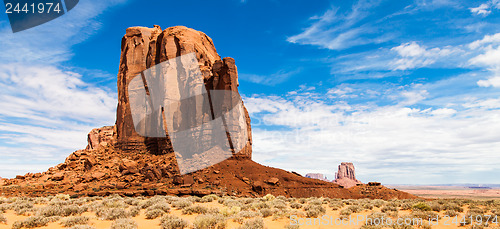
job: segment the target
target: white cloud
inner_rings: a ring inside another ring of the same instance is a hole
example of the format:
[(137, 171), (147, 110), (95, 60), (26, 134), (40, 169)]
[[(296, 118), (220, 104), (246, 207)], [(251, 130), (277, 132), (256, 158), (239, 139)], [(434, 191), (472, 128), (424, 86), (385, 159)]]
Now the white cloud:
[(417, 104), (419, 102), (425, 99), (429, 93), (425, 90), (416, 90), (412, 91), (405, 91), (401, 93), (401, 96), (405, 99), (398, 104), (402, 105), (407, 105), (405, 106)]
[[(472, 182), (463, 178), (471, 174), (482, 174), (474, 182), (492, 182), (496, 177), (495, 173), (500, 167), (497, 162), (500, 158), (496, 151), (500, 145), (500, 137), (498, 117), (500, 113), (500, 109), (491, 109), (483, 103), (496, 104), (485, 100), (470, 101), (467, 108), (459, 110), (443, 107), (421, 109), (398, 105), (377, 106), (373, 105), (353, 105), (342, 103), (333, 103), (298, 93), (295, 97), (278, 97), (254, 96), (250, 99), (246, 99), (245, 103), (249, 110), (263, 110), (253, 108), (267, 104), (273, 108), (261, 113), (253, 111), (252, 120), (267, 120), (253, 124), (254, 148), (253, 156), (256, 161), (269, 165), (299, 172), (304, 174), (313, 171), (326, 171), (327, 177), (332, 177), (339, 162), (346, 161), (355, 162), (360, 180), (365, 182), (377, 180), (386, 183), (435, 183)], [(309, 101), (304, 104), (299, 101)]]
[(483, 80), (479, 80), (477, 83), (478, 86), (483, 87), (500, 87), (500, 76), (496, 77), (493, 77), (489, 79)]
[(479, 55), (471, 59), (470, 62), (471, 64), (480, 66), (484, 66), (495, 72), (500, 72), (500, 46), (499, 46), (495, 48), (489, 47), (486, 49), (485, 53)]
[(493, 9), (500, 9), (500, 1), (498, 0), (491, 0), (487, 2), (486, 2), (477, 7), (469, 8), (472, 14), (486, 16), (490, 14), (491, 14)]
[(482, 4), (479, 6), (474, 8), (470, 8), (470, 11), (474, 14), (479, 15), (483, 15), (485, 16), (490, 14), (491, 13), (490, 6), (487, 4)]
[(434, 48), (428, 49), (420, 45), (413, 41), (413, 42), (406, 43), (396, 47), (395, 47), (390, 50), (397, 52), (401, 58), (393, 61), (392, 65), (394, 70), (404, 70), (418, 68), (426, 67), (433, 64), (440, 59), (448, 56), (459, 51), (449, 47), (441, 48)]
[[(3, 161), (10, 160), (14, 163), (26, 163), (26, 158), (30, 158), (30, 162), (39, 164), (46, 163), (45, 169), (61, 161), (70, 153), (75, 150), (84, 148), (86, 144), (86, 134), (93, 128), (113, 124), (116, 106), (116, 97), (115, 93), (84, 82), (81, 75), (49, 66), (34, 66), (28, 67), (21, 64), (0, 65), (0, 87), (4, 89), (0, 91), (0, 149), (0, 157)], [(32, 167), (26, 167), (15, 170), (6, 170), (2, 167), (0, 171), (3, 177), (10, 177), (15, 176), (14, 171), (35, 172)]]
[(370, 14), (370, 9), (378, 5), (380, 1), (358, 0), (352, 7), (351, 11), (344, 15), (339, 14), (337, 8), (333, 8), (326, 11), (323, 15), (311, 17), (314, 21), (311, 26), (305, 29), (302, 33), (292, 36), (287, 39), (288, 42), (301, 44), (314, 45), (333, 50), (343, 50), (352, 47), (362, 45), (375, 43), (376, 44), (385, 42), (391, 39), (392, 35), (388, 33), (381, 35), (371, 36), (377, 33), (377, 29), (373, 27), (370, 23), (362, 23), (360, 22)]
[(476, 49), (483, 47), (486, 45), (495, 44), (500, 44), (500, 33), (495, 33), (497, 34), (489, 35), (485, 35), (483, 38), (483, 39), (472, 42), (468, 45), (469, 48), (473, 50)]

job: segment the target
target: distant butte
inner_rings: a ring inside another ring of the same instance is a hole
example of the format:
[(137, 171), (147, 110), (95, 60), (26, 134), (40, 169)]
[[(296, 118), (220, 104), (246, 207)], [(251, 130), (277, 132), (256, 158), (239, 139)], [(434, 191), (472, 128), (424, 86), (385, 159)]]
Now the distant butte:
[(362, 182), (356, 179), (355, 168), (353, 164), (354, 163), (347, 162), (343, 162), (338, 166), (338, 170), (335, 175), (335, 180), (333, 180), (333, 182), (342, 186), (346, 188), (350, 188), (355, 186), (359, 184), (363, 184)]

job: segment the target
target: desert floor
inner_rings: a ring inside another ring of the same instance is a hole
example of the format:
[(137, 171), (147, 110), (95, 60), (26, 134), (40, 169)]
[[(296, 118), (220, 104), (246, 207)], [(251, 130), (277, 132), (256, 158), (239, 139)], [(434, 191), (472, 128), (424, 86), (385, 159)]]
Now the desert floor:
[(426, 198), (444, 198), (449, 199), (454, 198), (477, 199), (500, 199), (500, 188), (482, 189), (477, 189), (465, 187), (455, 186), (391, 186), (391, 188), (396, 188), (414, 195)]
[[(115, 196), (72, 199), (64, 195), (53, 197), (29, 198), (0, 198), (0, 229), (33, 228), (72, 228), (79, 229), (102, 228), (123, 229), (178, 228), (180, 218), (186, 228), (376, 228), (491, 228), (500, 229), (498, 222), (498, 214), (500, 214), (500, 200), (494, 200), (417, 200), (345, 200), (322, 198), (290, 198), (267, 196), (260, 198), (243, 198), (208, 196), (202, 198), (196, 197), (157, 196), (152, 198)], [(376, 225), (367, 225), (367, 218), (374, 220), (374, 224), (381, 220), (387, 223)], [(422, 223), (404, 223), (404, 219), (409, 221), (423, 218)], [(331, 217), (315, 223), (312, 219), (325, 216)], [(434, 218), (439, 215), (438, 221), (428, 222), (428, 217)], [(76, 222), (69, 225), (63, 226), (64, 222)], [(478, 220), (470, 224), (470, 217)], [(167, 216), (178, 216), (173, 221)], [(398, 218), (402, 219), (400, 226), (396, 222)], [(118, 223), (121, 219), (129, 219), (124, 222)], [(446, 216), (458, 214), (456, 218)], [(293, 226), (294, 222), (303, 225)], [(340, 222), (341, 217), (348, 218)], [(2, 218), (6, 220), (2, 224)], [(389, 219), (393, 221), (391, 225)]]

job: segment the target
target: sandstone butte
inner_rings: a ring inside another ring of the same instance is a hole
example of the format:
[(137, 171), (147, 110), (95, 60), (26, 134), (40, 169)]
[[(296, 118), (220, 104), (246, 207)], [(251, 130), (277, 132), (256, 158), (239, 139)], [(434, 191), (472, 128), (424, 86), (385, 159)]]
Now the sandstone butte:
[(204, 169), (180, 176), (171, 144), (167, 138), (144, 138), (134, 131), (128, 97), (127, 88), (131, 78), (150, 67), (167, 60), (188, 53), (195, 53), (207, 88), (230, 90), (238, 91), (238, 75), (234, 59), (228, 57), (221, 59), (216, 50), (212, 39), (202, 32), (181, 26), (171, 27), (162, 31), (158, 25), (153, 28), (133, 27), (127, 29), (121, 44), (121, 56), (118, 74), (118, 105), (115, 125), (92, 130), (88, 136), (88, 146), (69, 155), (64, 162), (41, 173), (30, 173), (11, 179), (4, 179), (0, 187), (0, 195), (5, 196), (43, 196), (64, 193), (74, 196), (101, 196), (115, 194), (127, 196), (180, 195), (194, 195), (221, 194), (249, 197), (255, 197), (269, 194), (291, 197), (304, 197), (319, 196), (335, 198), (358, 198), (403, 199), (416, 197), (407, 193), (379, 186), (361, 185), (348, 189), (334, 183), (303, 177), (297, 173), (264, 166), (252, 161), (252, 145), (250, 119), (245, 108), (245, 115), (248, 126), (248, 141), (246, 146), (233, 157)]
[(338, 172), (336, 172), (335, 176), (335, 180), (332, 181), (346, 188), (350, 188), (360, 184), (362, 184), (362, 182), (356, 179), (355, 170), (353, 163), (346, 162), (342, 162), (338, 167)]

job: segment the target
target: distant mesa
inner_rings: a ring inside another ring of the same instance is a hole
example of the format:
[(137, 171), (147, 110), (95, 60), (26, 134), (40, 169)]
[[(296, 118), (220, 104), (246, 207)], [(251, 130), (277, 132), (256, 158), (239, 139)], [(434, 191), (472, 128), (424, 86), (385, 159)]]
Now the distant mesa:
[(325, 175), (320, 173), (309, 173), (305, 175), (305, 177), (315, 179), (326, 181), (329, 181)]
[(355, 170), (353, 163), (347, 162), (343, 162), (338, 166), (338, 170), (335, 175), (335, 180), (331, 181), (342, 186), (346, 188), (349, 188), (355, 186), (359, 184), (363, 184), (362, 182), (356, 179)]

